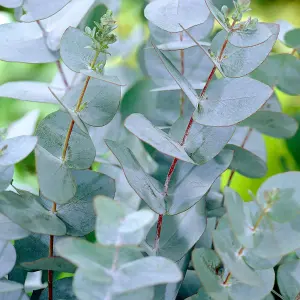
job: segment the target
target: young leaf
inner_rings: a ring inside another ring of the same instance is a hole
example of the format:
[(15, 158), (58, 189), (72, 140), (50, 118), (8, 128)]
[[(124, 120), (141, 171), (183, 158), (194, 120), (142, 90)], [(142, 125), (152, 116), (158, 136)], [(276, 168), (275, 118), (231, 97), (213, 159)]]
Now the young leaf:
[(148, 120), (144, 116), (140, 114), (131, 114), (126, 120), (124, 124), (126, 128), (143, 141), (149, 144), (156, 149), (163, 153), (187, 162), (193, 163), (193, 161), (188, 155), (183, 147), (178, 143), (172, 140), (168, 134), (156, 127)]
[[(0, 86), (0, 96), (3, 97), (11, 98), (26, 101), (37, 102), (57, 104), (57, 101), (49, 91), (48, 84), (42, 82), (20, 81), (14, 82), (8, 82)], [(58, 97), (62, 97), (64, 93), (64, 89), (53, 88), (52, 89)]]
[(208, 88), (204, 99), (199, 101), (199, 108), (194, 114), (194, 120), (202, 125), (211, 126), (230, 126), (242, 121), (254, 113), (269, 99), (273, 92), (271, 88), (264, 84), (250, 78), (244, 77), (245, 78), (229, 79), (223, 79), (212, 82)]
[[(266, 41), (258, 45), (250, 47), (244, 48), (237, 47), (232, 45), (233, 44), (228, 43), (224, 51), (220, 65), (222, 73), (227, 77), (242, 77), (247, 75), (253, 71), (260, 66), (267, 57), (271, 51), (277, 39), (279, 31), (279, 26), (275, 24), (265, 24), (271, 30), (272, 34)], [(211, 49), (214, 54), (214, 57), (218, 57), (227, 36), (227, 31), (222, 31), (217, 34), (213, 40), (211, 45)]]
[(266, 135), (277, 138), (289, 138), (295, 135), (298, 129), (298, 125), (297, 121), (293, 118), (287, 115), (280, 112), (266, 111), (258, 111), (248, 118), (243, 121), (238, 125), (243, 126), (248, 126), (257, 130)]
[(167, 213), (170, 215), (174, 215), (183, 212), (193, 206), (199, 201), (203, 200), (204, 195), (208, 192), (214, 182), (222, 173), (226, 171), (232, 161), (233, 155), (233, 151), (222, 151), (219, 155), (205, 164), (200, 166), (194, 166), (183, 162), (179, 162), (176, 168), (175, 173), (171, 180), (168, 193), (165, 199), (167, 207)]
[(242, 260), (240, 256), (239, 251), (242, 247), (240, 243), (236, 240), (229, 228), (225, 229), (218, 229), (213, 232), (213, 241), (215, 249), (218, 254), (226, 267), (238, 281), (253, 286), (259, 286), (261, 283), (260, 279), (257, 273), (246, 264), (244, 260)]
[(203, 1), (190, 0), (186, 1), (180, 0), (162, 0), (160, 1), (152, 2), (147, 5), (144, 12), (146, 18), (157, 26), (164, 30), (171, 32), (179, 32), (183, 29), (178, 25), (181, 24), (186, 28), (189, 28), (199, 24), (204, 23), (207, 19), (209, 15), (209, 11)]
[(150, 175), (146, 174), (134, 156), (130, 149), (119, 143), (110, 140), (106, 140), (106, 144), (117, 158), (122, 166), (126, 177), (129, 183), (136, 192), (148, 205), (151, 209), (160, 214), (162, 214), (166, 212), (163, 193), (163, 188), (161, 184), (152, 177)]
[(0, 272), (0, 278), (1, 278), (8, 274), (13, 268), (15, 264), (16, 260), (16, 252), (13, 245), (8, 241), (0, 240), (0, 263), (1, 267)]
[(3, 167), (13, 165), (19, 162), (28, 156), (34, 149), (35, 148), (38, 141), (37, 137), (27, 136), (18, 136), (20, 137), (16, 137), (1, 141), (0, 144), (0, 166)]
[(19, 225), (23, 228), (36, 233), (47, 234), (60, 235), (64, 235), (66, 232), (66, 228), (63, 222), (56, 217), (53, 213), (47, 210), (40, 204), (37, 196), (33, 195), (28, 192), (22, 191), (21, 195), (16, 194), (12, 192), (4, 192), (0, 193), (0, 211), (10, 219), (14, 222)]
[(266, 162), (256, 155), (249, 151), (241, 147), (231, 144), (227, 144), (229, 145), (226, 145), (225, 149), (229, 149), (234, 151), (233, 159), (231, 163), (229, 168), (236, 171), (242, 175), (251, 178), (259, 178), (264, 177), (267, 171), (267, 167)]
[[(84, 69), (89, 69), (90, 65), (93, 61), (96, 55), (95, 50), (86, 47), (92, 45), (92, 40), (80, 30), (72, 27), (69, 27), (65, 32), (63, 36), (62, 36), (60, 52), (63, 61), (72, 71), (79, 72)], [(95, 64), (104, 63), (104, 65), (106, 61), (106, 57), (104, 54), (100, 54), (97, 59)]]
[(0, 228), (1, 226), (0, 235), (0, 240), (8, 240), (6, 241), (21, 239), (27, 237), (29, 234), (29, 232), (13, 222), (3, 214), (0, 214)]
[[(241, 47), (241, 48), (254, 46), (262, 43), (269, 39), (272, 35), (273, 33), (271, 29), (270, 28), (268, 23), (257, 23), (255, 30), (236, 29), (229, 34), (229, 42), (233, 45), (237, 47)], [(238, 24), (235, 26), (237, 27), (240, 25)]]
[(47, 18), (56, 13), (69, 3), (72, 0), (52, 0), (51, 3), (46, 1), (46, 2), (41, 3), (40, 1), (34, 0), (24, 0), (23, 7), (22, 5), (23, 11), (27, 12), (21, 17), (21, 22), (32, 22), (43, 19)]
[(300, 212), (300, 203), (299, 198), (300, 188), (298, 184), (298, 180), (300, 179), (300, 172), (285, 172), (287, 173), (278, 174), (270, 178), (263, 183), (260, 187), (257, 193), (257, 200), (260, 205), (263, 209), (268, 209), (268, 214), (274, 221), (282, 223), (287, 222), (297, 217)]
[[(90, 79), (88, 87), (83, 97), (82, 108), (77, 113), (81, 120), (87, 124), (93, 126), (103, 126), (109, 123), (113, 118), (117, 112), (121, 98), (121, 87), (117, 85), (103, 81), (95, 79)], [(66, 107), (69, 107), (71, 111), (75, 112), (75, 108), (78, 100), (84, 88), (85, 83), (81, 83), (69, 90), (63, 98), (62, 101)]]
[(226, 274), (221, 275), (218, 273), (218, 269), (222, 263), (220, 259), (214, 251), (210, 249), (200, 248), (193, 251), (193, 264), (205, 291), (213, 300), (240, 300), (241, 298), (247, 300), (262, 299), (270, 293), (274, 284), (275, 274), (273, 269), (255, 271), (260, 279), (260, 286), (253, 286), (247, 285), (233, 278), (227, 285), (223, 284)]
[[(206, 4), (210, 11), (221, 26), (227, 31), (229, 31), (229, 29), (226, 23), (226, 22), (225, 18), (223, 14), (214, 4), (212, 0), (205, 0)], [(185, 27), (184, 25), (183, 27)]]
[[(191, 127), (189, 134), (187, 137), (183, 146), (186, 152), (191, 158), (194, 162), (200, 165), (206, 163), (218, 155), (231, 138), (235, 130), (235, 126), (227, 127), (213, 127), (203, 126), (195, 122), (194, 122)], [(170, 130), (169, 134), (173, 140), (181, 143), (190, 118), (181, 117), (173, 124)]]
[[(163, 220), (163, 228), (161, 232), (160, 241), (160, 246), (158, 250), (158, 255), (166, 257), (175, 261), (179, 261), (193, 246), (204, 232), (206, 225), (205, 205), (204, 201), (200, 201), (191, 208), (185, 212), (174, 216), (170, 216), (166, 215)], [(146, 241), (151, 247), (154, 243), (156, 234), (156, 223), (151, 229), (147, 237)]]
[(59, 54), (56, 52), (50, 51), (46, 45), (42, 31), (36, 23), (10, 23), (8, 24), (4, 24), (0, 26), (0, 38), (3, 42), (0, 51), (0, 59), (6, 61), (18, 62), (31, 63), (45, 63), (54, 62), (59, 59)]

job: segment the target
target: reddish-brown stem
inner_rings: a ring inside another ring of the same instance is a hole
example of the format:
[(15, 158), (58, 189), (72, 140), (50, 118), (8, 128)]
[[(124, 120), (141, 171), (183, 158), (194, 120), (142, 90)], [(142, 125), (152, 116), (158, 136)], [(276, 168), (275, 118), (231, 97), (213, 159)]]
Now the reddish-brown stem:
[[(52, 270), (48, 270), (48, 298), (49, 300), (53, 300), (53, 272)], [(54, 255), (54, 236), (52, 235), (50, 235), (49, 248), (49, 257), (53, 257)], [(57, 208), (56, 203), (53, 203), (52, 210), (53, 213), (55, 213)]]
[(157, 231), (155, 240), (155, 244), (154, 247), (156, 253), (159, 247), (159, 243), (161, 232), (162, 224), (163, 220), (163, 216), (161, 213), (158, 218), (157, 227)]
[[(178, 160), (177, 158), (173, 158), (175, 159), (173, 160), (165, 181), (164, 188), (164, 195), (165, 197), (168, 193), (169, 184), (176, 167)], [(163, 217), (163, 214), (160, 214), (158, 219), (157, 226), (154, 248), (155, 253), (156, 253), (159, 247), (159, 242), (161, 233)], [(201, 98), (205, 93), (217, 69), (217, 68), (215, 65), (209, 75), (205, 85), (200, 95)], [(194, 121), (192, 116), (186, 129), (182, 140), (181, 145), (184, 145)], [(219, 59), (221, 59), (228, 43), (228, 39), (226, 39), (223, 44), (220, 52)], [(234, 21), (230, 29), (234, 28), (235, 23)]]
[(57, 67), (62, 79), (64, 84), (66, 88), (69, 88), (69, 85), (65, 74), (62, 68), (61, 62), (58, 59), (56, 62)]
[(291, 53), (291, 55), (294, 55), (297, 51), (297, 49), (293, 49)]
[[(243, 141), (241, 145), (241, 148), (244, 148), (246, 143), (248, 140), (253, 130), (251, 127), (248, 131), (246, 136)], [(231, 172), (226, 186), (228, 186), (228, 188), (231, 184), (233, 177), (235, 173), (235, 170), (231, 170)]]
[[(181, 89), (180, 94), (180, 116), (183, 116), (184, 112), (184, 102), (185, 98), (184, 93)], [(184, 75), (185, 68), (184, 59), (184, 50), (182, 49), (181, 51), (180, 49), (181, 66), (181, 74)], [(180, 41), (183, 41), (183, 32), (181, 32), (180, 35)]]

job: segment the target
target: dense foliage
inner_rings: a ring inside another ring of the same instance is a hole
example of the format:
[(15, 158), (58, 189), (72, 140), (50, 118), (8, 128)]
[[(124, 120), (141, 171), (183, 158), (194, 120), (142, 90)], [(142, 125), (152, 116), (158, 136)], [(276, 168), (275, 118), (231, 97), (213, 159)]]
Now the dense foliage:
[[(0, 86), (0, 96), (27, 101), (57, 104), (58, 110), (48, 115), (37, 124), (38, 116), (34, 111), (2, 131), (0, 147), (0, 300), (40, 299), (57, 300), (87, 299), (117, 300), (206, 300), (252, 300), (295, 299), (300, 291), (300, 172), (288, 172), (271, 177), (262, 184), (252, 201), (246, 202), (229, 186), (235, 173), (251, 178), (261, 178), (267, 173), (265, 144), (262, 135), (283, 139), (291, 138), (298, 130), (298, 123), (283, 112), (274, 91), (275, 87), (288, 95), (300, 95), (300, 31), (283, 22), (279, 24), (263, 23), (243, 15), (250, 10), (250, 0), (235, 0), (230, 8), (210, 0), (155, 0), (145, 5), (145, 17), (149, 20), (150, 38), (139, 48), (138, 59), (144, 79), (135, 81), (127, 69), (107, 68), (107, 61), (116, 56), (127, 57), (134, 48), (116, 35), (117, 22), (113, 19), (119, 8), (118, 0), (58, 0), (46, 1), (24, 0), (0, 0), (1, 5), (14, 9), (17, 22), (0, 25), (0, 60), (29, 63), (56, 63), (57, 74), (51, 83), (32, 81), (9, 82)], [(34, 150), (39, 192), (13, 182), (14, 165), (26, 158)], [(278, 38), (291, 49), (291, 54), (270, 54)], [(231, 173), (225, 188), (221, 190), (220, 177), (228, 168)], [(216, 34), (212, 34), (215, 21), (222, 27)]]

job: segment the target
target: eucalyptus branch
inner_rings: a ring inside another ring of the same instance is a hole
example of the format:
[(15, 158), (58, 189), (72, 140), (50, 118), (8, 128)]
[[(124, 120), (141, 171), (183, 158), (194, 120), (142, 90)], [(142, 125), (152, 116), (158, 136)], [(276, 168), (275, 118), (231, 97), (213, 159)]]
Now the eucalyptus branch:
[[(170, 182), (176, 166), (178, 162), (178, 158), (174, 158), (166, 178), (164, 186), (164, 195), (165, 197), (168, 193), (169, 184)], [(154, 249), (154, 250), (156, 254), (159, 248), (159, 242), (161, 233), (163, 218), (163, 214), (160, 214), (158, 218), (156, 234)], [(205, 85), (201, 93), (200, 94), (200, 99), (204, 96), (209, 85), (212, 80), (215, 73), (217, 69), (217, 68), (214, 64), (214, 66), (209, 75)], [(184, 145), (194, 121), (192, 116), (185, 131), (181, 144), (182, 146)], [(218, 59), (221, 60), (225, 50), (228, 43), (228, 41), (229, 33), (222, 46)], [(232, 29), (235, 25), (236, 21), (234, 21), (229, 29), (233, 30)], [(190, 34), (185, 30), (188, 34), (190, 37)]]
[[(265, 207), (259, 216), (253, 228), (250, 229), (254, 232), (258, 229), (258, 228), (264, 218), (268, 213), (270, 209), (272, 206), (272, 204), (268, 204), (266, 208)], [(229, 272), (226, 277), (226, 278), (223, 283), (225, 285), (227, 284), (230, 279), (233, 273)], [(238, 252), (238, 256), (241, 256), (246, 248), (245, 247), (241, 247)]]

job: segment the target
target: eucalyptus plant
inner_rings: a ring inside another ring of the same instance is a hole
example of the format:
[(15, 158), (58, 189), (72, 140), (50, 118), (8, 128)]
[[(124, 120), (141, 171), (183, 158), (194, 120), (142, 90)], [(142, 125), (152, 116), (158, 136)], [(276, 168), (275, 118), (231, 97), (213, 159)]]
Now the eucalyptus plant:
[[(10, 82), (0, 85), (0, 96), (27, 101), (57, 104), (57, 109), (38, 122), (38, 111), (33, 111), (1, 131), (0, 152), (0, 299), (19, 300), (33, 299), (170, 300), (191, 299), (239, 300), (286, 299), (295, 299), (300, 291), (300, 199), (300, 172), (291, 171), (270, 177), (261, 186), (250, 202), (246, 202), (230, 186), (235, 173), (251, 178), (261, 178), (267, 174), (266, 153), (263, 135), (284, 139), (293, 137), (299, 126), (293, 118), (283, 113), (275, 92), (276, 88), (290, 95), (299, 95), (299, 31), (283, 22), (281, 32), (278, 24), (264, 23), (243, 14), (250, 11), (251, 0), (235, 0), (229, 8), (211, 0), (154, 0), (145, 6), (145, 16), (149, 22), (150, 38), (145, 43), (139, 35), (130, 37), (141, 45), (138, 54), (140, 70), (133, 74), (125, 63), (120, 69), (112, 64), (115, 54), (125, 59), (137, 44), (128, 46), (116, 35), (118, 23), (113, 13), (118, 14), (119, 1), (79, 0), (53, 1), (15, 0), (0, 0), (0, 4), (14, 9), (17, 22), (0, 25), (2, 41), (0, 60), (30, 63), (55, 63), (58, 72), (51, 83), (30, 81)], [(14, 165), (28, 156), (34, 151), (38, 191), (14, 181)], [(270, 54), (278, 38), (291, 49), (291, 54)], [(230, 173), (226, 187), (221, 189), (220, 178), (228, 168)], [(212, 36), (215, 19), (222, 28)], [(98, 10), (103, 13), (95, 20)]]

